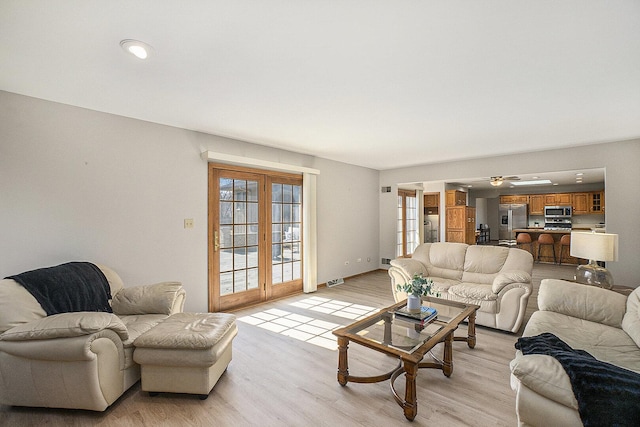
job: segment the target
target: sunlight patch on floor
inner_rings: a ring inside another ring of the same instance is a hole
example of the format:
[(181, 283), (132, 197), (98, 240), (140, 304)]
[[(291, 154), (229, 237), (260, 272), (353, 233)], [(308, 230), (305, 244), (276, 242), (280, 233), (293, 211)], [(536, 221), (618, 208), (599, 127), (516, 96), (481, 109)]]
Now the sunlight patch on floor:
[(343, 326), (342, 324), (330, 322), (312, 317), (316, 313), (327, 314), (355, 321), (377, 312), (378, 308), (336, 300), (318, 297), (310, 297), (305, 299), (291, 303), (292, 306), (309, 310), (309, 316), (278, 309), (270, 309), (239, 318), (239, 321), (315, 345), (332, 350), (337, 350), (337, 342), (335, 337), (332, 333), (333, 330)]

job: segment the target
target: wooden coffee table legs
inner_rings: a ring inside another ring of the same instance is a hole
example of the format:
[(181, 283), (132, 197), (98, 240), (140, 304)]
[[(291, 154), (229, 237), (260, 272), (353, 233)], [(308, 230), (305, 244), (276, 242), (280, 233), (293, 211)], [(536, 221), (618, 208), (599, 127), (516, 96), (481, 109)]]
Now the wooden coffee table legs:
[(347, 384), (349, 375), (348, 368), (348, 362), (347, 351), (349, 342), (348, 338), (342, 337), (338, 337), (338, 352), (339, 350), (338, 367), (337, 380), (341, 386), (345, 386)]
[[(338, 337), (338, 349), (339, 350), (337, 380), (341, 386), (345, 386), (348, 382), (365, 383), (372, 383), (379, 382), (390, 379), (390, 387), (396, 401), (403, 409), (405, 417), (409, 420), (413, 420), (417, 414), (417, 395), (416, 380), (419, 368), (433, 368), (442, 370), (443, 374), (448, 377), (453, 373), (453, 349), (452, 344), (454, 340), (454, 336), (453, 331), (444, 338), (444, 344), (443, 359), (440, 360), (431, 355), (433, 361), (427, 362), (417, 362), (410, 360), (405, 360), (401, 361), (396, 368), (389, 372), (381, 375), (368, 377), (359, 377), (349, 375), (348, 363), (348, 349), (349, 339), (345, 337)], [(395, 380), (403, 373), (405, 376), (405, 394), (404, 399), (399, 396), (395, 389), (394, 384)]]
[(454, 341), (466, 341), (469, 348), (474, 348), (476, 344), (475, 326), (476, 312), (474, 312), (469, 315), (468, 320), (468, 331), (466, 337), (454, 337)]

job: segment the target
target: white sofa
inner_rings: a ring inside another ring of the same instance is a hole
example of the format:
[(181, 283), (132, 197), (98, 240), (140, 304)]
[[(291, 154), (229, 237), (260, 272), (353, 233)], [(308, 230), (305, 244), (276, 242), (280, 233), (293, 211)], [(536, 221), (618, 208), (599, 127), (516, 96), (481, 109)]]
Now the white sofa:
[(104, 266), (98, 266), (108, 281), (112, 296), (111, 305), (113, 312), (81, 312), (63, 313), (47, 316), (41, 305), (25, 288), (12, 279), (0, 280), (0, 403), (7, 405), (82, 409), (103, 411), (140, 379), (140, 366), (133, 361), (133, 340), (172, 314), (183, 311), (185, 292), (179, 282), (165, 282), (152, 285), (124, 288), (122, 281), (114, 271)]
[[(612, 291), (562, 280), (546, 279), (541, 282), (538, 298), (539, 311), (533, 313), (524, 330), (523, 336), (529, 337), (551, 332), (574, 349), (586, 351), (597, 359), (636, 372), (640, 374), (640, 287), (632, 292), (629, 297)], [(518, 349), (515, 358), (511, 363), (511, 386), (517, 392), (516, 409), (519, 426), (583, 426), (569, 377), (559, 362), (553, 357), (540, 354), (523, 355)]]
[(440, 298), (479, 305), (476, 320), (476, 324), (512, 332), (517, 332), (523, 321), (528, 299), (532, 291), (531, 276), (533, 265), (533, 256), (528, 252), (520, 249), (495, 246), (471, 245), (456, 243), (441, 242), (420, 244), (410, 258), (399, 258), (391, 261), (391, 266), (388, 271), (395, 300), (400, 301), (406, 298), (406, 293), (397, 291), (396, 285), (407, 283), (416, 273), (431, 278), (434, 282), (433, 292), (439, 293)]

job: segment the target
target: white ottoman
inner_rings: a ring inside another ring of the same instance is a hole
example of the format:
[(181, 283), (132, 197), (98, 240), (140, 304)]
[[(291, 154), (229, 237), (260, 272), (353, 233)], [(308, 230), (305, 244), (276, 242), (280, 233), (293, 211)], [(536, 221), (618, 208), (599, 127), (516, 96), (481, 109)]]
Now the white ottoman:
[(171, 316), (153, 328), (139, 336), (134, 342), (135, 349), (133, 357), (135, 362), (141, 365), (141, 389), (150, 393), (163, 392), (199, 394), (202, 398), (206, 398), (231, 361), (232, 355), (232, 340), (238, 334), (234, 315), (225, 313), (178, 313)]

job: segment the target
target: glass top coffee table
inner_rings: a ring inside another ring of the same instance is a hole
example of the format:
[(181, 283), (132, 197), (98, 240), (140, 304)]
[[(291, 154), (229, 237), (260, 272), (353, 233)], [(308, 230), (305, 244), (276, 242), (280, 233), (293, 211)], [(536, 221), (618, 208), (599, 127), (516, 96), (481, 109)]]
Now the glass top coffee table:
[[(344, 387), (349, 381), (357, 383), (372, 383), (390, 380), (390, 387), (396, 401), (404, 410), (405, 417), (410, 420), (414, 419), (417, 413), (416, 379), (419, 368), (432, 368), (441, 369), (447, 378), (453, 373), (452, 346), (453, 341), (466, 341), (469, 348), (474, 348), (476, 343), (475, 330), (475, 317), (479, 306), (431, 297), (423, 297), (422, 305), (435, 308), (438, 312), (437, 318), (425, 324), (413, 319), (407, 319), (396, 314), (396, 310), (406, 305), (406, 301), (397, 303), (350, 325), (333, 331), (337, 337), (339, 354), (337, 380)], [(398, 359), (398, 366), (388, 373), (369, 377), (354, 376), (349, 374), (347, 352), (350, 341)], [(406, 378), (405, 395), (402, 399), (396, 391), (394, 385), (396, 378), (404, 373)], [(465, 319), (468, 323), (468, 334), (463, 337), (455, 337), (454, 332)], [(444, 342), (443, 358), (439, 359), (430, 352), (439, 342)], [(430, 356), (431, 361), (423, 361), (426, 355)]]

